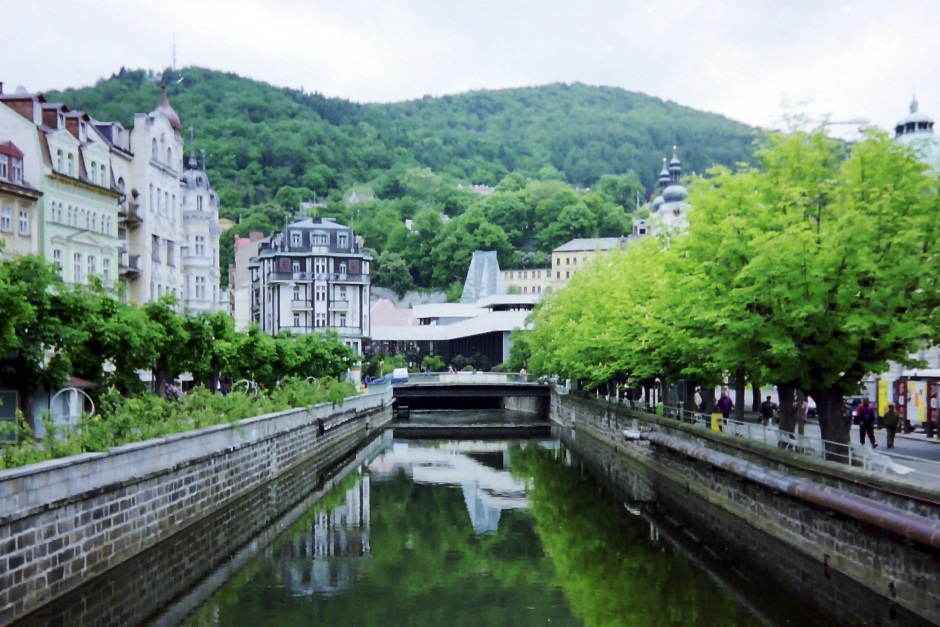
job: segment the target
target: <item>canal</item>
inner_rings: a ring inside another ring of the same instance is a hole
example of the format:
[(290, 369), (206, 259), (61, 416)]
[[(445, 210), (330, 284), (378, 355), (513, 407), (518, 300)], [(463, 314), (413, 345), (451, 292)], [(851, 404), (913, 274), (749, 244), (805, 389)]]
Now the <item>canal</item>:
[[(28, 618), (23, 624), (138, 624), (207, 626), (312, 625), (398, 626), (529, 625), (833, 625), (802, 598), (788, 598), (773, 582), (722, 557), (722, 547), (700, 541), (693, 528), (656, 503), (634, 500), (608, 487), (575, 452), (556, 437), (521, 440), (401, 439), (386, 432), (330, 473), (293, 480), (215, 515)], [(499, 424), (521, 419), (511, 413), (424, 415), (427, 422)], [(289, 508), (273, 514), (271, 504), (293, 498)]]

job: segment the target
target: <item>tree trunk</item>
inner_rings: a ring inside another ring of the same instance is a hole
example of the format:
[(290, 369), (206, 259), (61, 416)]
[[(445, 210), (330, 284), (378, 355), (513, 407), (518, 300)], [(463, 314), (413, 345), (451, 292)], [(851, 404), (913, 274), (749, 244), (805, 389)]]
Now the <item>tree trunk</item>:
[(796, 386), (791, 384), (777, 384), (779, 407), (779, 429), (784, 432), (793, 433), (796, 427), (795, 396)]
[(757, 414), (760, 410), (760, 406), (762, 401), (761, 396), (761, 389), (757, 379), (756, 378), (751, 380), (752, 398), (751, 411)]
[(152, 390), (154, 394), (163, 397), (165, 393), (166, 375), (166, 370), (158, 365), (154, 367), (152, 380), (153, 388)]
[(850, 434), (846, 426), (842, 415), (843, 393), (841, 389), (833, 388), (811, 390), (810, 394), (816, 403), (817, 412), (822, 439), (826, 440), (825, 451), (827, 460), (847, 463), (850, 444)]
[(705, 405), (705, 413), (709, 414), (714, 413), (716, 404), (715, 389), (716, 386), (712, 384), (708, 387), (702, 390), (702, 394)]
[(34, 391), (21, 388), (17, 389), (19, 397), (19, 408), (23, 415), (28, 425), (32, 430), (35, 437), (37, 424), (34, 418)]
[(699, 408), (694, 406), (694, 398), (696, 385), (694, 381), (687, 379), (685, 383), (685, 402), (683, 406), (686, 411), (698, 411)]
[(746, 385), (746, 380), (744, 368), (739, 368), (735, 374), (735, 390), (734, 413), (735, 420), (742, 421), (744, 420), (744, 408)]

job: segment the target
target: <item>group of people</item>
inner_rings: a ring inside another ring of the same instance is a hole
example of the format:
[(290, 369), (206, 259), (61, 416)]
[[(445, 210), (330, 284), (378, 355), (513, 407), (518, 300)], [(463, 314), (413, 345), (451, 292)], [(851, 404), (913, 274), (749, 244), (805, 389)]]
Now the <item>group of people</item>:
[[(864, 445), (867, 439), (873, 448), (877, 448), (878, 444), (874, 436), (875, 425), (878, 417), (875, 408), (866, 397), (855, 411), (847, 402), (843, 402), (843, 417), (847, 431), (851, 432), (851, 428), (854, 422), (859, 425), (860, 444)], [(900, 424), (900, 418), (894, 404), (890, 404), (881, 419), (887, 434), (887, 448), (894, 448), (896, 435)], [(773, 402), (771, 396), (767, 396), (765, 401), (761, 403), (759, 411), (761, 425), (770, 426), (778, 410), (777, 404)], [(735, 404), (724, 390), (721, 397), (716, 403), (716, 411), (720, 412), (725, 419), (729, 418)], [(705, 412), (705, 406), (699, 388), (695, 389), (694, 402), (698, 411)], [(804, 417), (807, 411), (807, 404), (804, 400)]]

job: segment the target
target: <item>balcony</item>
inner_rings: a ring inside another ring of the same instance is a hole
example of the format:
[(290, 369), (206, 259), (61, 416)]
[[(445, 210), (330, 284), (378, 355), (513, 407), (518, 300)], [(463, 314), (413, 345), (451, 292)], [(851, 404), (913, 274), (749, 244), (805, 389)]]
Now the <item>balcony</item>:
[(311, 302), (303, 300), (293, 300), (291, 303), (291, 309), (294, 311), (309, 311), (313, 309), (313, 305)]
[(267, 276), (268, 282), (304, 282), (323, 281), (353, 283), (369, 283), (369, 275), (359, 274), (335, 273), (299, 272), (270, 272)]
[(361, 328), (357, 327), (318, 327), (300, 326), (296, 327), (290, 326), (280, 326), (278, 331), (289, 331), (294, 335), (303, 335), (317, 333), (323, 333), (329, 330), (334, 331), (342, 336), (348, 336), (361, 337), (363, 333)]
[(125, 206), (123, 205), (119, 206), (118, 211), (119, 225), (124, 226), (129, 229), (136, 229), (143, 222), (140, 213), (139, 203), (130, 202)]
[(119, 265), (119, 277), (127, 279), (134, 279), (140, 276), (141, 270), (140, 255), (130, 255), (126, 253), (122, 253)]
[(350, 304), (348, 300), (334, 300), (330, 302), (328, 307), (329, 311), (348, 311)]

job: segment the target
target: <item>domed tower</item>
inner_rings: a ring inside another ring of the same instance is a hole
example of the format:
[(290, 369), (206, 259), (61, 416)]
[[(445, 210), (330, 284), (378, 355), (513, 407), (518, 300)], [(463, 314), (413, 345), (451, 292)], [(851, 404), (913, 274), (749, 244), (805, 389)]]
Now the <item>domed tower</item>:
[(935, 168), (940, 170), (940, 139), (933, 132), (934, 121), (931, 117), (918, 111), (918, 102), (915, 96), (911, 101), (909, 114), (900, 120), (895, 126), (895, 140), (910, 146), (915, 149), (921, 161)]
[(660, 197), (663, 201), (657, 205), (654, 201), (655, 215), (659, 224), (668, 228), (682, 230), (687, 226), (686, 216), (690, 206), (685, 202), (688, 197), (688, 190), (679, 182), (682, 174), (681, 163), (678, 156), (677, 147), (674, 145), (672, 158), (667, 169), (665, 157), (663, 161), (664, 165), (659, 179), (660, 185), (664, 186)]
[(660, 186), (660, 194), (653, 200), (653, 212), (657, 213), (664, 202), (664, 200), (662, 193), (669, 185), (670, 181), (670, 175), (667, 166), (665, 156), (663, 159), (663, 166), (658, 178), (658, 182)]
[(169, 102), (166, 91), (165, 81), (161, 86), (161, 97), (153, 111), (151, 112), (151, 116), (160, 115), (164, 115), (177, 135), (180, 135), (181, 122), (179, 117)]
[(185, 309), (191, 312), (213, 312), (221, 309), (219, 255), (219, 241), (222, 230), (219, 224), (219, 197), (212, 188), (204, 169), (200, 169), (196, 158), (191, 128), (191, 145), (187, 168), (180, 177), (182, 200), (183, 235), (188, 247), (183, 259), (184, 289), (183, 304)]

